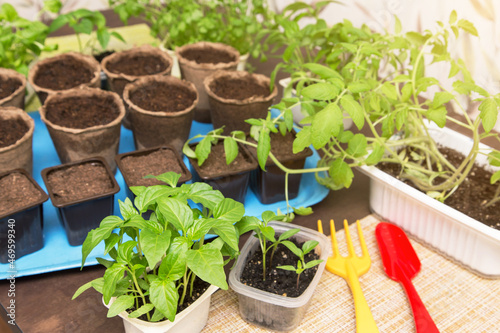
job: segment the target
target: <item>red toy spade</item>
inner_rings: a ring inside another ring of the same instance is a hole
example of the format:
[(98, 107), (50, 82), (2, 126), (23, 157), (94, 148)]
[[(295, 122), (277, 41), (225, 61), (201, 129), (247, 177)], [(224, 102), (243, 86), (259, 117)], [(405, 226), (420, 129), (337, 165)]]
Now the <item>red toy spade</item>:
[(413, 313), (417, 333), (440, 333), (420, 298), (411, 281), (420, 270), (421, 265), (420, 261), (404, 231), (397, 226), (386, 222), (382, 222), (377, 225), (375, 232), (385, 271), (389, 277), (393, 280), (401, 283), (408, 297)]

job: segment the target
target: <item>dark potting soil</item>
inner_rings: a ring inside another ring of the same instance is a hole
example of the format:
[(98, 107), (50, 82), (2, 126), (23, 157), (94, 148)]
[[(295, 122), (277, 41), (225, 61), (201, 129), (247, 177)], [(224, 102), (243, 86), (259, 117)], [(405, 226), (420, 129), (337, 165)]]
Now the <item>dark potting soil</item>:
[(96, 98), (76, 97), (67, 98), (62, 100), (52, 101), (47, 107), (46, 118), (51, 122), (60, 126), (69, 128), (82, 129), (94, 126), (105, 125), (117, 118), (120, 113), (114, 99), (110, 96)]
[[(293, 271), (289, 271), (275, 268), (279, 266), (289, 265), (297, 267), (298, 257), (285, 246), (281, 244), (276, 249), (272, 262), (271, 261), (271, 250), (266, 253), (266, 279), (263, 281), (263, 273), (262, 252), (259, 246), (256, 252), (247, 259), (240, 278), (241, 283), (261, 290), (280, 295), (290, 297), (298, 297), (305, 291), (313, 279), (317, 271), (317, 265), (301, 273), (299, 281), (299, 287), (297, 290), (297, 274)], [(305, 255), (305, 262), (319, 259), (319, 255), (312, 251)], [(294, 244), (301, 248), (303, 243), (290, 239)], [(272, 243), (268, 241), (267, 245), (270, 246)]]
[(264, 86), (259, 84), (249, 76), (237, 79), (231, 78), (220, 79), (211, 83), (210, 88), (213, 92), (213, 93), (222, 98), (228, 99), (243, 100), (253, 97), (265, 97), (269, 96), (271, 92), (268, 86)]
[(6, 98), (12, 94), (21, 86), (21, 82), (17, 80), (9, 78), (5, 80), (0, 80), (0, 99)]
[(60, 61), (49, 63), (42, 65), (34, 78), (34, 83), (41, 87), (56, 90), (64, 90), (76, 87), (82, 84), (88, 83), (93, 79), (94, 75), (93, 71), (80, 62), (74, 59), (61, 59)]
[(183, 170), (179, 164), (175, 154), (172, 150), (160, 149), (145, 155), (132, 156), (127, 156), (121, 159), (121, 163), (122, 171), (126, 176), (129, 186), (141, 186), (164, 185), (165, 183), (152, 178), (143, 178), (144, 176), (151, 175), (156, 176), (171, 171), (182, 174)]
[[(193, 285), (193, 289), (192, 296), (190, 296), (188, 288), (183, 304), (177, 306), (177, 314), (184, 310), (196, 301), (210, 286), (210, 284), (198, 278), (196, 278)], [(182, 286), (178, 289), (179, 297), (179, 302), (180, 300), (184, 289)], [(145, 314), (138, 318), (138, 319), (142, 320), (147, 321), (147, 315)], [(138, 297), (139, 303), (139, 308), (143, 305), (142, 299)], [(136, 310), (135, 306), (133, 309), (127, 310), (130, 313)], [(149, 301), (149, 297), (145, 295), (147, 303)], [(154, 311), (151, 311), (150, 314), (152, 316)]]
[(9, 119), (0, 121), (0, 149), (11, 145), (15, 143), (24, 136), (29, 129), (25, 122), (20, 119)]
[(104, 58), (114, 53), (116, 51), (106, 51), (101, 53), (93, 55), (94, 59), (96, 59), (100, 64)]
[(211, 63), (215, 64), (220, 63), (229, 63), (236, 60), (235, 57), (225, 51), (213, 49), (207, 48), (209, 49), (193, 49), (185, 50), (182, 54), (183, 57), (189, 60), (194, 61), (197, 63)]
[(164, 83), (156, 83), (134, 91), (130, 96), (131, 102), (145, 110), (152, 111), (175, 112), (184, 110), (191, 106), (196, 99), (196, 94), (186, 88), (178, 86), (171, 85)]
[[(493, 198), (498, 185), (490, 185), (490, 178), (492, 173), (475, 164), (472, 170), (466, 179), (450, 197), (445, 200), (445, 204), (493, 228), (500, 230), (500, 202), (487, 207), (484, 205)], [(454, 150), (444, 147), (439, 147), (440, 152), (456, 167), (464, 160), (464, 155)], [(378, 168), (396, 178), (401, 180), (399, 176), (401, 170), (400, 165), (389, 163), (378, 163)], [(413, 183), (407, 180), (402, 180), (407, 184), (414, 187)], [(439, 179), (437, 179), (435, 184), (439, 184)]]
[(132, 55), (134, 56), (124, 57), (121, 61), (117, 61), (113, 63), (109, 62), (107, 66), (108, 70), (113, 73), (118, 74), (122, 73), (127, 75), (138, 76), (153, 75), (164, 71), (167, 69), (168, 65), (164, 59), (158, 56), (152, 55)]
[(107, 192), (113, 188), (113, 184), (105, 168), (101, 163), (93, 162), (89, 162), (72, 166), (52, 171), (46, 176), (52, 193), (59, 204), (89, 198), (100, 195)]
[(245, 170), (251, 168), (252, 164), (252, 161), (248, 159), (240, 152), (235, 159), (235, 160), (228, 165), (226, 162), (226, 155), (224, 149), (223, 141), (221, 141), (213, 146), (210, 154), (200, 168), (204, 176), (208, 177), (212, 175), (217, 175), (223, 173), (237, 172), (241, 170)]
[(5, 176), (0, 179), (0, 216), (10, 212), (14, 212), (24, 207), (27, 207), (35, 203), (41, 199), (42, 195), (40, 192), (27, 177), (22, 174), (17, 172), (13, 172)]

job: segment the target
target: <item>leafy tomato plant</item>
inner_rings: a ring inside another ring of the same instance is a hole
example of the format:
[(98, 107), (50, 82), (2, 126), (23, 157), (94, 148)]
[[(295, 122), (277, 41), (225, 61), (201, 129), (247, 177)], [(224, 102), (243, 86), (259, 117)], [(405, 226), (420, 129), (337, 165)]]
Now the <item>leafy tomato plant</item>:
[[(128, 198), (123, 202), (119, 201), (121, 216), (108, 216), (101, 223), (99, 227), (90, 231), (82, 247), (82, 267), (91, 251), (104, 240), (105, 254), (109, 254), (111, 260), (101, 258), (97, 260), (106, 267), (104, 276), (89, 282), (79, 288), (74, 295), (73, 299), (91, 287), (103, 294), (104, 303), (108, 304), (112, 297), (116, 297), (108, 312), (108, 317), (114, 316), (126, 310), (131, 310), (129, 317), (136, 318), (145, 315), (148, 321), (155, 322), (166, 318), (170, 321), (174, 321), (178, 305), (183, 303), (187, 294), (192, 294), (194, 280), (198, 278), (222, 289), (228, 288), (223, 266), (239, 253), (238, 243), (239, 237), (234, 224), (244, 217), (244, 206), (240, 203), (228, 198), (204, 183), (195, 183), (176, 186), (180, 175), (170, 172), (154, 178), (167, 183), (163, 185), (130, 187), (136, 196), (133, 204)], [(211, 242), (205, 242), (208, 233), (220, 236)], [(141, 215), (151, 210), (150, 218), (146, 219)], [(190, 206), (189, 202), (198, 204), (195, 209)]]

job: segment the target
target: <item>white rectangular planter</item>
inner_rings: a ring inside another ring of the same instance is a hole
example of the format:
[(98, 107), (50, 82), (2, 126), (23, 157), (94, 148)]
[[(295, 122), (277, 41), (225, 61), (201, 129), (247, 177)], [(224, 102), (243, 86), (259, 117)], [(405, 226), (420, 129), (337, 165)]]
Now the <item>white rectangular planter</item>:
[[(181, 312), (176, 315), (174, 322), (171, 322), (167, 320), (160, 322), (149, 322), (133, 318), (128, 318), (128, 311), (122, 311), (119, 315), (123, 320), (125, 331), (127, 333), (197, 333), (201, 331), (207, 323), (210, 305), (211, 295), (219, 289), (217, 286), (211, 285), (195, 302)], [(115, 298), (112, 298), (109, 304), (103, 304), (108, 308), (110, 307)]]
[[(398, 180), (373, 166), (364, 166), (359, 169), (370, 177), (370, 209), (384, 219), (394, 223), (401, 227), (407, 232), (473, 271), (483, 276), (491, 278), (500, 278), (500, 231), (487, 226), (480, 222), (428, 196), (424, 193)], [(472, 139), (447, 128), (441, 129), (431, 127), (430, 132), (435, 141), (443, 145), (466, 154), (472, 146)], [(487, 161), (486, 156), (480, 155), (476, 161), (481, 165), (486, 165)], [(480, 148), (485, 150), (492, 149), (481, 143)]]
[(235, 266), (231, 271), (229, 277), (229, 285), (238, 295), (239, 310), (242, 317), (245, 321), (264, 328), (275, 331), (289, 331), (295, 329), (300, 323), (308, 307), (325, 267), (327, 259), (331, 253), (331, 249), (328, 238), (324, 235), (314, 230), (290, 223), (278, 222), (273, 221), (268, 224), (275, 229), (277, 236), (288, 230), (297, 228), (302, 230), (293, 237), (300, 242), (311, 240), (316, 240), (320, 244), (315, 248), (315, 252), (320, 256), (319, 259), (324, 260), (319, 265), (315, 276), (305, 291), (299, 297), (288, 297), (271, 293), (248, 286), (240, 282), (241, 273), (247, 260), (257, 249), (259, 245), (258, 240), (253, 232), (245, 244)]

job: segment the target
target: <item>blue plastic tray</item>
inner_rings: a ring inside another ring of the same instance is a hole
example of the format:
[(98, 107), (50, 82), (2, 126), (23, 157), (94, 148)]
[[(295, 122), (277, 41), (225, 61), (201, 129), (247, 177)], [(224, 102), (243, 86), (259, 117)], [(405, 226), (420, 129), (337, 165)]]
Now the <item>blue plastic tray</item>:
[[(15, 269), (11, 270), (8, 264), (0, 264), (0, 281), (14, 274), (18, 277), (80, 267), (81, 263), (81, 246), (72, 246), (68, 243), (64, 229), (57, 216), (56, 209), (49, 200), (44, 204), (44, 247), (37, 252), (21, 257), (15, 261)], [(35, 119), (35, 130), (33, 140), (33, 177), (45, 191), (46, 189), (40, 173), (43, 168), (61, 164), (45, 125), (41, 120), (38, 112), (29, 113)], [(328, 189), (318, 184), (315, 179), (314, 174), (305, 174), (302, 178), (298, 197), (289, 201), (292, 206), (308, 206), (318, 203), (328, 195)], [(287, 209), (284, 201), (266, 205), (260, 203), (250, 189), (245, 199), (246, 215), (260, 217), (263, 211), (268, 210)], [(122, 127), (119, 150), (120, 153), (129, 152), (135, 150), (132, 132)], [(125, 190), (126, 186), (122, 175), (118, 169), (115, 176), (121, 190), (115, 195), (115, 215), (120, 215), (117, 200), (123, 200), (127, 197)], [(98, 264), (96, 257), (102, 257), (105, 244), (101, 243), (89, 256), (86, 261), (85, 266)], [(213, 129), (212, 125), (193, 122), (190, 137), (200, 133), (206, 133)], [(315, 151), (306, 161), (305, 167), (315, 167), (319, 157)], [(189, 163), (186, 157), (185, 162), (189, 168)]]

